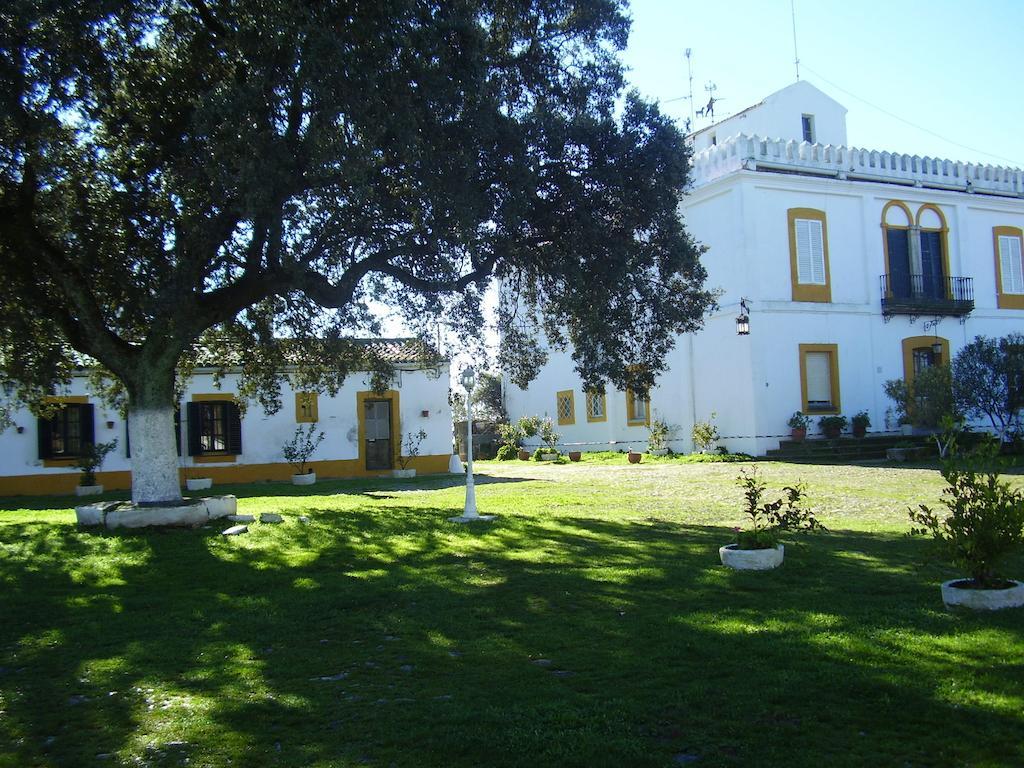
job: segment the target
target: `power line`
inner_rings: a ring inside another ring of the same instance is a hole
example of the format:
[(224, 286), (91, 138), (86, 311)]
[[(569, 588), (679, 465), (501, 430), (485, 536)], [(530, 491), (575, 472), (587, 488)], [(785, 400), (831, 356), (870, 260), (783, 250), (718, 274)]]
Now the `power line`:
[(804, 63), (804, 69), (817, 77), (817, 78), (847, 95), (884, 114), (917, 130), (924, 132), (949, 144), (974, 153), (983, 155), (1003, 161), (1017, 167), (1024, 167), (1024, 163), (962, 144), (899, 116), (855, 94), (831, 81)]

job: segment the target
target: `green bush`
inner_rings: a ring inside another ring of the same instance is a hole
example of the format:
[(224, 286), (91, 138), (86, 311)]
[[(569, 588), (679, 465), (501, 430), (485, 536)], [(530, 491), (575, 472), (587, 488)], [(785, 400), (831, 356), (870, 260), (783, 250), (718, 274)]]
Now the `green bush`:
[(518, 456), (518, 448), (514, 445), (505, 444), (505, 445), (500, 446), (496, 454), (496, 459), (502, 461), (515, 460)]
[(800, 508), (806, 492), (801, 483), (784, 488), (785, 496), (772, 502), (761, 502), (767, 486), (753, 469), (749, 472), (742, 471), (737, 480), (744, 489), (745, 505), (744, 513), (749, 517), (750, 530), (735, 529), (738, 549), (769, 549), (777, 546), (781, 534), (786, 531), (808, 531), (825, 530), (810, 511)]
[(1024, 493), (999, 480), (998, 443), (989, 439), (964, 458), (946, 461), (941, 474), (949, 485), (943, 492), (942, 502), (950, 514), (941, 520), (926, 504), (908, 511), (912, 523), (911, 534), (930, 535), (954, 564), (966, 569), (975, 585), (981, 588), (999, 588), (1008, 586), (1008, 582), (1000, 576), (997, 570), (1001, 561), (1024, 544)]

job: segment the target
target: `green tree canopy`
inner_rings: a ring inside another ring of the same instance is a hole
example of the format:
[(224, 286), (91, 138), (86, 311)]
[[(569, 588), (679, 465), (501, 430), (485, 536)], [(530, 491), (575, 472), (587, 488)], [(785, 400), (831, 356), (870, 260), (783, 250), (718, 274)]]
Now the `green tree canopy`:
[[(275, 407), (285, 362), (305, 386), (334, 390), (350, 369), (384, 366), (351, 337), (378, 331), (371, 301), (388, 306), (425, 338), (440, 321), (467, 338), (478, 335), (481, 291), (496, 278), (526, 315), (509, 312), (504, 359), (524, 382), (542, 360), (531, 324), (540, 324), (556, 342), (571, 340), (583, 379), (647, 388), (678, 332), (696, 329), (712, 302), (695, 247), (675, 210), (687, 180), (688, 152), (679, 131), (653, 106), (626, 92), (618, 55), (629, 33), (624, 3), (618, 0), (383, 0), (367, 3), (350, 0), (81, 0), (72, 3), (10, 0), (0, 12), (0, 322), (0, 374), (17, 381), (22, 400), (38, 401), (82, 362), (99, 364), (127, 392), (130, 427), (134, 410), (166, 410), (168, 436), (175, 375), (206, 355), (241, 365), (244, 391)], [(131, 439), (136, 470), (171, 450), (166, 440), (151, 452), (142, 433)], [(167, 481), (158, 494), (169, 495), (172, 455), (160, 462)]]

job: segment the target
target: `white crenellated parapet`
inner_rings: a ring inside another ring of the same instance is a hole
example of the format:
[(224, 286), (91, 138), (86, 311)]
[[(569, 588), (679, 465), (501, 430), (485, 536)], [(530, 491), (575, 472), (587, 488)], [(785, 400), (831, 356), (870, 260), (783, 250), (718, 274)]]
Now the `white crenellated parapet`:
[(1024, 196), (1024, 171), (1016, 168), (959, 162), (945, 159), (840, 146), (817, 144), (739, 134), (695, 154), (692, 159), (692, 187), (696, 188), (739, 170), (775, 169), (821, 176), (866, 180), (1012, 196)]

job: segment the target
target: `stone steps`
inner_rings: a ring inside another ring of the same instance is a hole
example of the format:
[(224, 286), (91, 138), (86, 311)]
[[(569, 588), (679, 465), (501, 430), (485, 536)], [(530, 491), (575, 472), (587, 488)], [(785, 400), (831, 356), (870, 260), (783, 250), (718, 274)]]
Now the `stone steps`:
[(886, 461), (887, 449), (911, 445), (921, 448), (934, 450), (934, 441), (928, 437), (881, 436), (861, 438), (843, 437), (835, 439), (811, 439), (799, 442), (788, 440), (781, 441), (779, 449), (768, 450), (765, 458), (769, 460), (810, 463), (853, 463)]

